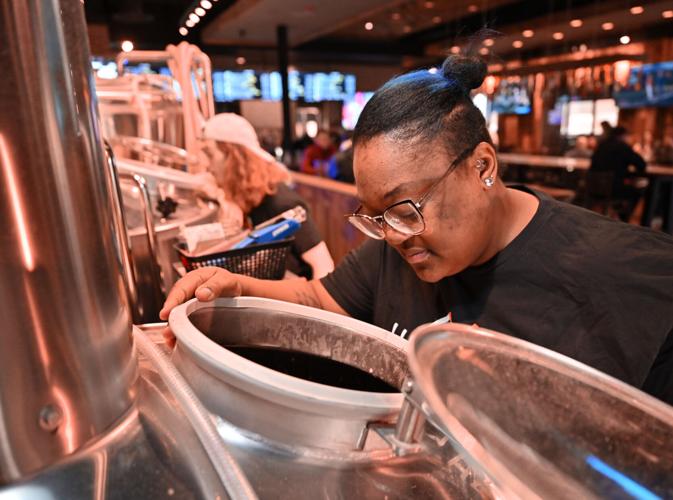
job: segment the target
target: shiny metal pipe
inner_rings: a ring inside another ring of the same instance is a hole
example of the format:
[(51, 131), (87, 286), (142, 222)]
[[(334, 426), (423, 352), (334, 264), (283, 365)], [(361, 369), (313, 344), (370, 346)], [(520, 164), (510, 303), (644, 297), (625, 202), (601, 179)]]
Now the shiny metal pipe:
[(131, 353), (129, 306), (126, 299), (120, 251), (115, 239), (112, 206), (104, 177), (105, 168), (93, 94), (86, 26), (81, 0), (0, 0), (0, 150), (0, 344), (0, 367), (0, 484), (11, 482), (47, 466), (78, 449), (119, 420), (132, 405), (136, 364)]

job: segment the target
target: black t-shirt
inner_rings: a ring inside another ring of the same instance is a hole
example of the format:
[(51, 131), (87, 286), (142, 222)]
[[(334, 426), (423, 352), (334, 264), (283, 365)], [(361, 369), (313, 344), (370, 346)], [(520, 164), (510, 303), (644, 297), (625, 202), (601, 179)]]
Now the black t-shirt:
[(307, 220), (302, 223), (301, 227), (294, 235), (294, 242), (288, 255), (287, 262), (287, 269), (300, 276), (311, 278), (313, 269), (301, 259), (301, 255), (322, 241), (321, 237), (310, 216), (308, 208), (302, 197), (282, 182), (278, 186), (276, 194), (266, 196), (259, 205), (248, 214), (253, 225), (257, 225), (285, 211), (300, 205), (307, 211)]
[(614, 221), (589, 211), (531, 192), (540, 199), (539, 208), (530, 223), (508, 246), (489, 261), (433, 284), (421, 281), (397, 252), (382, 241), (369, 240), (348, 255), (334, 272), (321, 280), (329, 294), (352, 316), (389, 330), (398, 322), (396, 333), (445, 317), (450, 311), (454, 322), (474, 324), (511, 335), (559, 352), (605, 372), (673, 404), (673, 239), (668, 235)]

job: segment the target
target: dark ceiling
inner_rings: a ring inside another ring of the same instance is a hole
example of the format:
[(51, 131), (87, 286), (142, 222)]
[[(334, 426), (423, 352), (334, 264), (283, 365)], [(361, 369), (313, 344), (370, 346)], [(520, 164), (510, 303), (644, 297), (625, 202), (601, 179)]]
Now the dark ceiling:
[[(352, 62), (370, 61), (397, 64), (405, 57), (442, 57), (454, 44), (464, 45), (475, 32), (485, 27), (501, 32), (489, 46), (488, 55), (497, 54), (499, 58), (524, 58), (570, 51), (579, 44), (597, 46), (618, 44), (619, 37), (628, 34), (633, 41), (656, 36), (669, 36), (673, 29), (673, 20), (662, 16), (662, 9), (673, 8), (673, 2), (626, 0), (393, 0), (388, 2), (363, 0), (357, 5), (368, 10), (357, 12), (340, 12), (341, 19), (326, 19), (334, 14), (317, 2), (293, 0), (212, 0), (213, 7), (197, 26), (191, 29), (186, 38), (177, 33), (188, 12), (198, 5), (198, 0), (86, 0), (85, 6), (88, 23), (107, 26), (112, 51), (123, 39), (131, 39), (139, 49), (161, 49), (167, 44), (186, 39), (212, 54), (233, 54), (244, 49), (251, 63), (255, 52), (273, 51), (273, 43), (242, 37), (246, 32), (246, 15), (249, 33), (260, 27), (260, 19), (265, 18), (264, 30), (274, 31), (276, 18), (268, 13), (280, 12), (277, 18), (279, 23), (297, 22), (296, 14), (282, 13), (283, 7), (301, 9), (301, 22), (319, 25), (327, 23), (330, 27), (293, 44), (293, 52), (299, 59)], [(569, 20), (581, 18), (585, 24), (577, 29), (569, 27)], [(644, 12), (638, 15), (631, 14), (630, 8), (642, 4)], [(607, 19), (615, 24), (615, 29), (607, 30), (600, 28)], [(523, 29), (532, 29), (536, 34), (529, 38), (521, 37)], [(552, 33), (562, 33), (561, 38), (552, 40)], [(373, 29), (364, 29), (365, 21), (372, 23)], [(240, 33), (240, 39), (234, 39), (230, 33)]]

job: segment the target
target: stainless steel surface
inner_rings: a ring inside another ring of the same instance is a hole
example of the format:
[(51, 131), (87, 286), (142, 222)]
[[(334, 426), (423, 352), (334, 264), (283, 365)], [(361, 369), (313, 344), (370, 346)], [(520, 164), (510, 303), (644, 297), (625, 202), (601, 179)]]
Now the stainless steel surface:
[(470, 464), (490, 476), (507, 497), (535, 498), (673, 498), (673, 408), (617, 380), (562, 355), (509, 336), (465, 325), (424, 325), (412, 333), (409, 361), (415, 384), (410, 398), (470, 459)]
[(235, 299), (219, 299), (213, 304), (199, 304), (193, 301), (173, 310), (169, 322), (178, 339), (173, 361), (209, 410), (217, 416), (220, 432), (261, 498), (491, 498), (491, 486), (465, 464), (445, 438), (428, 425), (415, 451), (397, 457), (387, 442), (369, 429), (371, 424), (394, 426), (403, 398), (402, 394), (388, 394), (356, 391), (314, 383), (265, 368), (220, 347), (218, 343), (239, 343), (281, 347), (320, 355), (358, 367), (401, 387), (406, 373), (405, 341), (390, 333), (350, 318), (302, 306), (263, 299), (244, 297)]
[(0, 86), (0, 260), (3, 264), (0, 291), (1, 340), (0, 363), (3, 373), (0, 385), (0, 484), (18, 480), (76, 451), (116, 423), (132, 404), (132, 385), (137, 371), (131, 355), (129, 307), (126, 300), (120, 251), (115, 240), (112, 207), (104, 176), (105, 166), (92, 95), (88, 42), (82, 4), (79, 0), (0, 0), (0, 67), (4, 68)]
[(75, 500), (184, 499), (227, 499), (227, 494), (197, 436), (162, 380), (150, 365), (143, 361), (140, 380), (136, 387), (138, 401), (115, 426), (86, 447), (38, 475), (0, 489), (0, 500), (51, 499)]
[(164, 296), (165, 292), (161, 271), (158, 261), (158, 250), (157, 235), (155, 230), (154, 219), (152, 208), (152, 202), (144, 178), (137, 174), (125, 174), (121, 173), (119, 179), (132, 181), (138, 191), (137, 201), (139, 201), (144, 231), (143, 234), (146, 240), (151, 266), (149, 266), (150, 280), (155, 288), (155, 292), (158, 297)]
[(198, 163), (198, 158), (188, 155), (187, 151), (181, 148), (144, 138), (123, 136), (111, 137), (110, 141), (118, 157), (139, 161), (143, 163), (155, 165), (177, 169), (185, 172), (190, 170), (190, 165), (194, 165)]
[(142, 311), (138, 309), (138, 293), (136, 273), (132, 260), (131, 247), (123, 206), (123, 201), (117, 166), (114, 153), (108, 142), (104, 143), (106, 159), (106, 184), (111, 197), (114, 234), (117, 240), (122, 268), (124, 272), (125, 284), (129, 303), (132, 308), (132, 318), (134, 323), (141, 322)]

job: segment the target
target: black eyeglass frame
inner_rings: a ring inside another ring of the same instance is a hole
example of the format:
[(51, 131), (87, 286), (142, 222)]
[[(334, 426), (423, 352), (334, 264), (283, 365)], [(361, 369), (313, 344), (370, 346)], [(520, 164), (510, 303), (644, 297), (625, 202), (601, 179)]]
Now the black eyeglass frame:
[[(386, 208), (381, 215), (373, 216), (358, 213), (362, 208), (362, 204), (359, 205), (355, 212), (343, 216), (355, 227), (369, 237), (376, 239), (385, 239), (385, 228), (384, 224), (389, 226), (394, 230), (404, 235), (413, 236), (421, 234), (425, 231), (426, 226), (422, 211), (423, 206), (446, 177), (458, 167), (476, 148), (480, 144), (478, 143), (461, 152), (442, 175), (434, 182), (416, 202), (411, 199), (402, 200)], [(389, 222), (386, 218), (386, 214), (392, 209), (403, 204), (408, 204), (418, 215), (423, 228), (418, 231), (405, 232), (400, 230)], [(376, 224), (381, 232), (381, 237), (376, 237), (365, 232), (351, 220), (353, 217), (367, 220)]]

